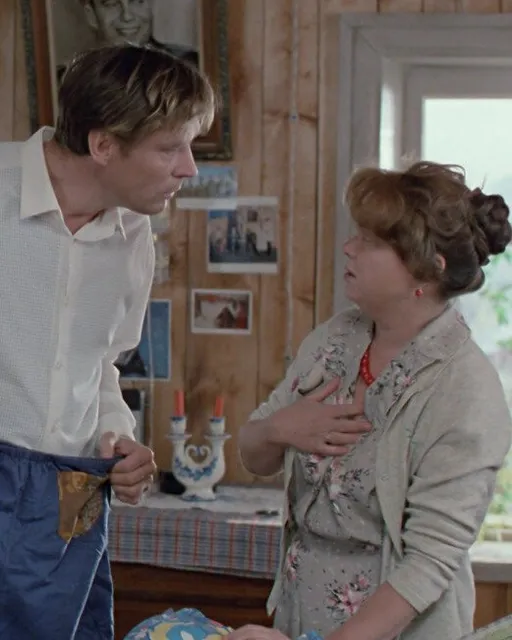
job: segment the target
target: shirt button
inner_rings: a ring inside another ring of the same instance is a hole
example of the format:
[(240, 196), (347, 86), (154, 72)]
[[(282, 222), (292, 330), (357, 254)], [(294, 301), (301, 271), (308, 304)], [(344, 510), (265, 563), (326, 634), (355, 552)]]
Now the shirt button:
[(52, 426), (51, 428), (51, 432), (55, 432), (58, 431), (61, 425), (60, 421), (56, 421)]
[(55, 369), (58, 370), (60, 370), (62, 367), (62, 363), (59, 361), (57, 361), (55, 365)]

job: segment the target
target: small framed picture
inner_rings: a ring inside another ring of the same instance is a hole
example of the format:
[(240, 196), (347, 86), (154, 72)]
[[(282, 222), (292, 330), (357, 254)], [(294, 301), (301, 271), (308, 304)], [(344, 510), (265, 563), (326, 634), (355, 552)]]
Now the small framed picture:
[(256, 198), (238, 198), (236, 209), (217, 209), (208, 211), (207, 227), (208, 231), (207, 254), (208, 273), (248, 273), (275, 274), (278, 270), (278, 210), (276, 198), (254, 197)]
[(252, 332), (252, 292), (247, 290), (213, 289), (192, 289), (191, 294), (191, 332), (198, 334), (219, 334), (246, 335)]
[(138, 346), (132, 350), (121, 353), (115, 363), (120, 373), (120, 378), (128, 380), (152, 380), (167, 381), (171, 379), (171, 300), (153, 299), (149, 304), (145, 315), (140, 342)]
[(198, 171), (197, 175), (184, 181), (177, 196), (177, 200), (188, 199), (205, 199), (232, 198), (237, 196), (238, 185), (237, 182), (237, 172), (235, 166), (198, 164), (197, 167)]

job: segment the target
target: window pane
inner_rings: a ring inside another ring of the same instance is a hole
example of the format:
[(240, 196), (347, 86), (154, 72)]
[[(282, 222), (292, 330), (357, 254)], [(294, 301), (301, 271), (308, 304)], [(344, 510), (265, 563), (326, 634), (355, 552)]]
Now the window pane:
[[(423, 103), (422, 157), (428, 160), (461, 165), (466, 169), (467, 180), (469, 187), (480, 187), (487, 193), (500, 193), (512, 208), (512, 98), (453, 98), (426, 98)], [(486, 283), (483, 290), (460, 298), (460, 308), (472, 330), (474, 339), (489, 356), (496, 367), (503, 383), (510, 408), (512, 409), (512, 247), (502, 255), (494, 258), (491, 264), (485, 267)], [(505, 470), (501, 472), (496, 494), (490, 514), (512, 514), (512, 454), (509, 454)]]
[(390, 86), (384, 84), (382, 88), (381, 97), (380, 139), (379, 144), (379, 167), (386, 169), (394, 169), (396, 136), (395, 125), (395, 111), (396, 107), (394, 94)]

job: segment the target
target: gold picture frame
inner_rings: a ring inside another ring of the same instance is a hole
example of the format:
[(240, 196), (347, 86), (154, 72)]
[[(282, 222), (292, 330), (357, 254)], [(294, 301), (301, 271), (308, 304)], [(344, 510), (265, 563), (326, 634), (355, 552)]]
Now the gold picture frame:
[[(55, 108), (59, 62), (56, 58), (55, 52), (58, 48), (55, 35), (63, 32), (63, 25), (53, 23), (62, 5), (64, 11), (75, 12), (69, 28), (87, 29), (84, 17), (84, 24), (78, 22), (80, 15), (76, 12), (84, 10), (79, 0), (21, 0), (27, 62), (29, 105), (32, 132), (44, 125), (53, 125), (55, 120)], [(221, 99), (221, 107), (208, 134), (197, 138), (193, 145), (194, 156), (198, 160), (232, 160), (232, 144), (230, 110), (228, 37), (228, 0), (197, 0), (198, 47), (197, 58), (201, 67), (210, 79)]]

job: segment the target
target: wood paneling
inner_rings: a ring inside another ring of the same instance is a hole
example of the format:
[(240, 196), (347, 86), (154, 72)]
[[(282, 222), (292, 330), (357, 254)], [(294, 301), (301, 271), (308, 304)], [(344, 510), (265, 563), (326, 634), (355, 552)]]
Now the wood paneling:
[[(17, 80), (20, 78), (25, 78), (27, 73), (25, 49), (24, 50), (23, 29), (20, 3), (13, 0), (16, 6), (14, 30), (15, 44), (14, 42), (13, 69), (14, 76), (13, 79), (14, 85), (12, 94), (13, 98), (13, 110), (12, 131), (10, 134), (15, 140), (25, 139), (30, 133), (30, 122), (28, 98), (28, 89), (27, 82), (21, 82)], [(0, 6), (0, 32), (2, 20), (1, 14), (2, 10)], [(4, 47), (3, 37), (0, 41)], [(0, 140), (5, 139), (0, 134)], [(0, 88), (3, 82), (0, 79)], [(2, 99), (0, 96), (0, 104)]]
[[(226, 409), (229, 430), (233, 433), (284, 374), (288, 323), (287, 284), (291, 285), (293, 297), (292, 351), (316, 323), (330, 316), (333, 297), (333, 280), (334, 248), (336, 181), (336, 140), (338, 52), (336, 15), (344, 11), (383, 12), (431, 12), (460, 11), (483, 13), (512, 10), (512, 0), (319, 0), (229, 0), (230, 64), (235, 164), (238, 170), (240, 195), (276, 195), (280, 200), (280, 274), (264, 276), (207, 274), (205, 261), (206, 221), (205, 212), (172, 211), (170, 241), (172, 256), (172, 281), (154, 288), (153, 296), (173, 299), (172, 327), (173, 375), (171, 383), (154, 383), (154, 445), (160, 467), (169, 468), (170, 448), (165, 436), (172, 407), (172, 390), (183, 386), (186, 390), (192, 431), (196, 442), (200, 437), (216, 392), (230, 394)], [(22, 139), (28, 134), (29, 124), (26, 89), (26, 69), (17, 0), (0, 1), (0, 139)], [(189, 331), (189, 291), (191, 287), (237, 288), (250, 289), (254, 297), (254, 334), (237, 337), (193, 335)], [(298, 73), (296, 91), (297, 120), (289, 118), (293, 101), (291, 82), (293, 39), (293, 7), (298, 6)], [(249, 483), (255, 480), (240, 468), (234, 438), (227, 444), (227, 481)], [(292, 224), (293, 271), (287, 275), (288, 229)], [(290, 148), (296, 149), (294, 170), (290, 171)], [(292, 179), (293, 197), (288, 193)]]
[(460, 11), (468, 13), (499, 13), (501, 10), (500, 0), (460, 0)]
[(458, 0), (423, 0), (423, 11), (426, 13), (441, 13), (456, 12), (457, 10)]
[(422, 9), (422, 0), (378, 0), (378, 7), (380, 13), (421, 13)]
[(378, 12), (378, 0), (325, 0), (325, 9), (326, 13), (339, 13), (344, 11), (351, 12), (369, 12), (373, 13)]
[(14, 98), (16, 82), (15, 69), (15, 55), (12, 54), (17, 50), (16, 41), (16, 15), (15, 0), (5, 0), (0, 6), (0, 118), (0, 133), (1, 139), (10, 139), (13, 133), (14, 127)]
[(279, 379), (284, 369), (286, 318), (285, 284), (286, 274), (285, 258), (287, 249), (286, 242), (286, 228), (288, 221), (288, 206), (287, 191), (289, 182), (288, 165), (288, 152), (290, 141), (290, 124), (288, 118), (288, 111), (290, 104), (291, 38), (292, 34), (291, 15), (291, 3), (285, 0), (264, 3), (264, 18), (262, 84), (263, 105), (262, 120), (262, 194), (276, 196), (280, 199), (280, 222), (279, 245), (281, 253), (281, 263), (278, 275), (265, 277), (261, 279), (259, 305), (260, 321), (257, 331), (259, 346), (258, 355), (257, 392), (259, 398), (265, 397)]
[(497, 620), (506, 616), (512, 614), (512, 585), (501, 583), (482, 583), (476, 583), (476, 604), (474, 618), (474, 627), (478, 628), (486, 626)]

